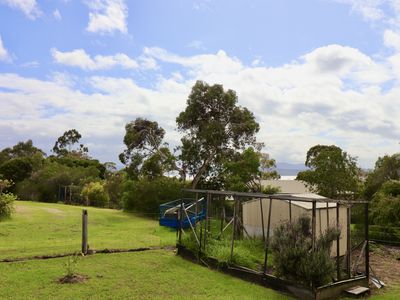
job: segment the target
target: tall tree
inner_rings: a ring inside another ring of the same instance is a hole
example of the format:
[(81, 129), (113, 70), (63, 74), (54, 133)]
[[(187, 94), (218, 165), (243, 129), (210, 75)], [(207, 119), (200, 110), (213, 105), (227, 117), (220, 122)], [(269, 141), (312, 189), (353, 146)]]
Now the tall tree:
[(202, 81), (197, 81), (192, 90), (187, 100), (187, 105), (184, 111), (180, 113), (176, 120), (179, 131), (185, 135), (181, 140), (182, 144), (179, 149), (181, 153), (179, 157), (181, 163), (182, 177), (185, 178), (187, 174), (193, 177), (192, 188), (195, 188), (201, 179), (206, 179), (213, 172), (220, 169), (226, 158), (232, 156), (238, 150), (243, 150), (249, 145), (256, 145), (256, 139), (255, 135), (259, 130), (259, 125), (256, 121), (254, 115), (246, 108), (238, 105), (238, 98), (235, 92), (231, 90), (225, 91), (222, 85), (216, 84), (211, 86)]
[(163, 139), (165, 134), (165, 130), (159, 126), (157, 122), (141, 118), (137, 118), (137, 119), (127, 124), (125, 127), (126, 132), (124, 138), (124, 144), (126, 145), (126, 149), (119, 156), (120, 161), (125, 164), (128, 175), (132, 178), (137, 179), (141, 174), (152, 178), (160, 176), (169, 171), (175, 169), (175, 159), (171, 153), (166, 143), (163, 143)]
[(304, 181), (314, 192), (333, 199), (343, 197), (341, 198), (353, 197), (355, 193), (358, 193), (360, 184), (359, 175), (359, 169), (356, 163), (356, 158), (349, 155), (340, 148), (334, 145), (317, 145), (312, 147), (308, 150), (305, 165), (311, 169), (303, 171), (298, 174), (296, 179)]
[[(88, 148), (79, 142), (82, 137), (80, 133), (76, 129), (72, 129), (67, 131), (61, 136), (57, 140), (52, 150), (57, 156), (68, 156), (66, 155), (76, 156), (80, 157), (87, 158)], [(79, 144), (77, 149), (76, 147), (74, 150), (73, 146)]]

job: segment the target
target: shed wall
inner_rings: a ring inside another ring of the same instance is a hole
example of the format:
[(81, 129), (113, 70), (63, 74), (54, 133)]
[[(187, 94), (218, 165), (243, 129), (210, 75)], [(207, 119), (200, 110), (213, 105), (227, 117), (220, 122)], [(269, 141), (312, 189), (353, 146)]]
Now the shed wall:
[[(252, 236), (262, 236), (261, 204), (259, 199), (256, 199), (243, 203), (243, 224), (247, 232)], [(290, 206), (289, 201), (277, 200), (272, 200), (272, 204), (270, 228), (270, 236), (272, 236), (274, 229), (284, 222), (289, 221), (290, 212), (289, 212)], [(316, 234), (318, 238), (327, 228), (328, 224), (328, 212), (329, 210), (329, 226), (336, 226), (336, 207), (332, 207), (330, 208), (320, 208), (316, 209)], [(347, 246), (347, 209), (343, 206), (339, 206), (339, 224), (341, 229), (341, 233), (339, 243), (340, 248), (339, 253), (341, 256), (346, 254)], [(291, 209), (292, 221), (294, 221), (304, 214), (312, 218), (312, 210), (304, 208), (294, 204), (296, 202), (292, 201)], [(267, 234), (268, 219), (270, 199), (265, 198), (261, 200), (264, 219), (264, 226), (265, 234)], [(331, 255), (336, 257), (336, 240), (332, 246)]]

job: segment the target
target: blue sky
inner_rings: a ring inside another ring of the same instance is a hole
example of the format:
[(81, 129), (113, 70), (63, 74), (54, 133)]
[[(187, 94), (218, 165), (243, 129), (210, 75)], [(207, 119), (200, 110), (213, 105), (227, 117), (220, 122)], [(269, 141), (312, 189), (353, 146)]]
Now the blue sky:
[(372, 167), (378, 156), (399, 151), (400, 129), (398, 122), (400, 115), (400, 1), (392, 0), (232, 1), (218, 0), (140, 1), (106, 0), (81, 1), (75, 0), (0, 0), (0, 148), (10, 146), (21, 140), (33, 139), (34, 143), (49, 153), (57, 137), (70, 128), (76, 128), (83, 136), (92, 156), (104, 161), (117, 161), (118, 154), (123, 148), (124, 125), (139, 116), (157, 120), (167, 131), (167, 142), (177, 146), (180, 137), (175, 128), (175, 117), (182, 110), (191, 87), (197, 79), (220, 84), (237, 91), (240, 103), (254, 112), (262, 128), (258, 138), (266, 144), (265, 150), (280, 162), (303, 163), (307, 149), (316, 144), (337, 144), (357, 158), (363, 167)]

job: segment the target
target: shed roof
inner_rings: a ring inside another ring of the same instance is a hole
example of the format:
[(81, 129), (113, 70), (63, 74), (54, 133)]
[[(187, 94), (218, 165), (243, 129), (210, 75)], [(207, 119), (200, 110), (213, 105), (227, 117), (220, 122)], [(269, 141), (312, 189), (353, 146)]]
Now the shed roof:
[[(311, 193), (303, 193), (301, 194), (291, 194), (290, 196), (297, 198), (301, 198), (318, 199), (329, 199), (327, 198), (317, 194)], [(310, 210), (312, 209), (312, 202), (296, 201), (292, 201), (292, 205), (295, 205), (301, 207), (305, 209)], [(319, 209), (325, 209), (327, 208), (327, 204), (322, 202), (316, 202), (316, 208)], [(328, 202), (328, 207), (330, 208), (335, 207), (338, 205), (335, 203)], [(286, 200), (287, 203), (290, 200)]]
[[(320, 195), (312, 193), (300, 193), (296, 194), (284, 194), (286, 195), (279, 194), (275, 194), (273, 198), (271, 199), (278, 199), (283, 201), (287, 203), (291, 200), (285, 199), (286, 198), (292, 198), (291, 204), (302, 208), (307, 210), (311, 210), (312, 208), (313, 202), (309, 201), (295, 201), (296, 199), (294, 198), (306, 199), (310, 200), (315, 199), (320, 201), (325, 199), (329, 201), (330, 199)], [(326, 209), (327, 207), (327, 203), (325, 202), (316, 202), (316, 209)], [(328, 202), (328, 208), (332, 208), (336, 207), (337, 204), (333, 202)], [(242, 204), (244, 205), (253, 201), (259, 201), (259, 199), (252, 199)], [(283, 196), (285, 197), (281, 199), (280, 198), (279, 196)]]

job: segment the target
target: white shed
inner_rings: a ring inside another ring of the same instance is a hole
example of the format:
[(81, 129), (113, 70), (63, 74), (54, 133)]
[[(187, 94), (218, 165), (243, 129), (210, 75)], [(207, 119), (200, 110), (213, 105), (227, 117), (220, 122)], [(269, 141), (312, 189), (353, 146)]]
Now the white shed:
[[(290, 205), (291, 209), (292, 222), (304, 214), (312, 218), (312, 202), (297, 201), (281, 200), (276, 199), (272, 201), (270, 228), (270, 236), (272, 236), (274, 229), (282, 223), (290, 220)], [(264, 224), (264, 231), (266, 236), (268, 222), (270, 199), (263, 198), (260, 204), (260, 199), (253, 199), (242, 204), (243, 212), (243, 225), (247, 232), (251, 236), (262, 236), (263, 231), (262, 227), (261, 208), (262, 205)], [(325, 231), (329, 223), (330, 226), (336, 226), (336, 203), (328, 203), (328, 209), (326, 202), (316, 202), (316, 234), (317, 238)], [(344, 206), (339, 206), (339, 222), (341, 230), (339, 242), (339, 252), (340, 256), (345, 255), (347, 248), (347, 208)], [(305, 193), (307, 194), (291, 194), (292, 197), (320, 199), (327, 199), (317, 194)], [(336, 241), (334, 241), (331, 252), (331, 256), (336, 256)]]

